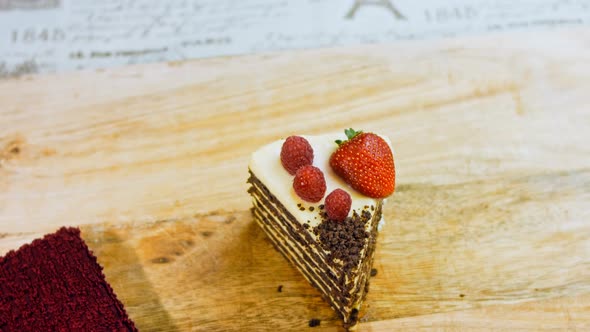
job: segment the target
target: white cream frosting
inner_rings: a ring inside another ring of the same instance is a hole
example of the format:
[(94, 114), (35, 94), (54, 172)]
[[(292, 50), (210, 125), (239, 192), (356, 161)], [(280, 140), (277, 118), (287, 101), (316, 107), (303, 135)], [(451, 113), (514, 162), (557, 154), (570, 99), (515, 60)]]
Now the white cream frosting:
[[(312, 203), (302, 200), (295, 192), (292, 185), (294, 177), (285, 170), (280, 161), (280, 152), (285, 139), (279, 140), (264, 146), (254, 152), (249, 164), (249, 168), (256, 176), (300, 223), (305, 223), (309, 220), (310, 234), (315, 237), (311, 229), (319, 224), (321, 220), (319, 213), (318, 206), (324, 203), (325, 197), (334, 190), (339, 188), (348, 192), (353, 200), (349, 217), (355, 209), (359, 214), (365, 206), (376, 206), (378, 199), (368, 197), (350, 187), (342, 178), (335, 174), (329, 164), (330, 157), (337, 148), (336, 139), (346, 140), (345, 134), (328, 134), (318, 136), (308, 136), (302, 135), (310, 144), (314, 152), (313, 165), (321, 169), (324, 174), (327, 189), (325, 194), (320, 202)], [(309, 210), (309, 206), (315, 206), (314, 212)], [(298, 205), (300, 204), (307, 209), (302, 211)], [(389, 139), (382, 136), (387, 142), (391, 146)]]

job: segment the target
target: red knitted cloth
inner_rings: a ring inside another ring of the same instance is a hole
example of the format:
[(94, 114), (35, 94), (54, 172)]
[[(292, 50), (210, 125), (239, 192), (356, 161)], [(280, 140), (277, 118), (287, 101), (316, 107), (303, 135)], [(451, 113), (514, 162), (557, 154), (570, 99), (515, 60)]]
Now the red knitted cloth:
[(101, 267), (80, 236), (80, 230), (75, 228), (62, 228), (57, 232), (46, 236), (22, 247), (17, 251), (10, 251), (4, 257), (0, 257), (0, 332), (15, 331), (138, 331), (128, 316), (122, 304), (116, 297), (111, 287), (106, 281)]

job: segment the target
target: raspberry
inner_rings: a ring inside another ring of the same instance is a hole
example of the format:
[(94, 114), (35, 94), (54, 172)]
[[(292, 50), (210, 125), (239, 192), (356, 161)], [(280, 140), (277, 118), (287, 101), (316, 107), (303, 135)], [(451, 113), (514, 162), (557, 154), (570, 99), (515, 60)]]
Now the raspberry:
[(325, 209), (328, 216), (330, 220), (339, 221), (343, 221), (346, 219), (351, 208), (352, 200), (350, 195), (345, 191), (341, 189), (335, 189), (326, 197), (325, 202)]
[(298, 136), (290, 136), (285, 141), (282, 146), (280, 157), (283, 167), (293, 176), (299, 168), (303, 166), (310, 165), (313, 163), (314, 155), (312, 147), (305, 138)]
[(319, 168), (309, 165), (301, 167), (297, 171), (293, 183), (293, 188), (298, 196), (302, 199), (309, 202), (317, 202), (322, 199), (326, 191), (326, 184), (323, 172)]

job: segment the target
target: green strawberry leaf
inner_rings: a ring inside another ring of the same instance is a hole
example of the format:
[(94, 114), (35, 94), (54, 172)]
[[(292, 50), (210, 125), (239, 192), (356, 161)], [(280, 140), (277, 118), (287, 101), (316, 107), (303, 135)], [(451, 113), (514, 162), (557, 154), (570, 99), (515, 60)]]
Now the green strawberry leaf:
[(345, 129), (345, 133), (349, 140), (353, 139), (353, 138), (363, 132), (361, 131), (363, 130), (356, 131), (352, 128), (348, 128), (350, 129)]
[(344, 130), (346, 137), (347, 135), (348, 140), (343, 141), (341, 140), (337, 140), (335, 141), (338, 146), (340, 146), (345, 142), (349, 140), (351, 140), (358, 135), (362, 133), (362, 130), (356, 131), (352, 128), (349, 128)]

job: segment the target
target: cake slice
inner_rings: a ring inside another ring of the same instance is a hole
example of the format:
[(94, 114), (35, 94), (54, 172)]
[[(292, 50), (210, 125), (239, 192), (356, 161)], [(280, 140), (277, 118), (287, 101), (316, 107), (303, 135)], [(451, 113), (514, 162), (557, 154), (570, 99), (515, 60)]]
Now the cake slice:
[(254, 152), (249, 163), (249, 189), (253, 202), (252, 215), (274, 245), (301, 273), (311, 284), (321, 292), (322, 296), (342, 318), (346, 328), (353, 328), (358, 321), (359, 310), (367, 292), (377, 237), (382, 221), (382, 207), (384, 198), (393, 193), (395, 182), (395, 173), (389, 139), (374, 134), (357, 132), (350, 129), (345, 131), (347, 136), (337, 134), (316, 136), (294, 136), (271, 143)]

